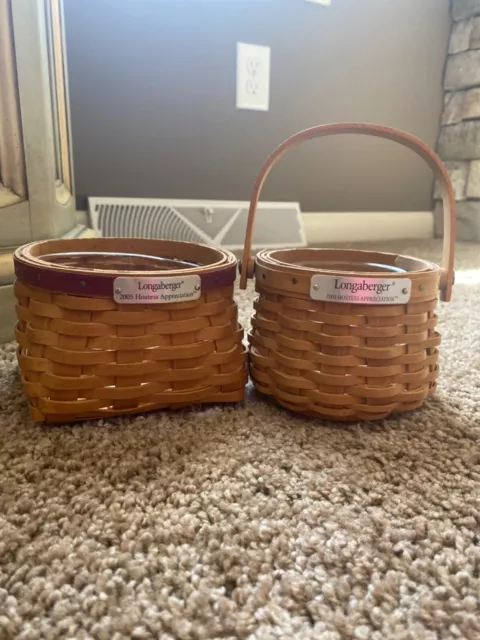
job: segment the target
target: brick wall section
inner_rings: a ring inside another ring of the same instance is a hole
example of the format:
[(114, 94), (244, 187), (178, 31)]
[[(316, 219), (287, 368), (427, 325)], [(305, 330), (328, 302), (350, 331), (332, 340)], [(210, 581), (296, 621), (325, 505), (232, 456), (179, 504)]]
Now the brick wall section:
[[(453, 25), (450, 40), (444, 80), (445, 92), (445, 102), (438, 145), (438, 153), (444, 161), (454, 184), (457, 203), (457, 239), (480, 241), (480, 0), (452, 0)], [(435, 193), (435, 226), (437, 235), (443, 235), (443, 215), (437, 187)]]

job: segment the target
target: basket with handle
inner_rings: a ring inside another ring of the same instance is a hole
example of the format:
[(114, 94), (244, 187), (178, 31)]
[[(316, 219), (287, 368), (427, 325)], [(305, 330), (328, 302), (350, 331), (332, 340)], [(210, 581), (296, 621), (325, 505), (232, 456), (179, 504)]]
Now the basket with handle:
[[(250, 348), (249, 359), (250, 373), (257, 390), (270, 396), (283, 406), (298, 413), (338, 421), (374, 420), (420, 407), (428, 396), (434, 392), (437, 378), (440, 337), (436, 330), (437, 320), (435, 312), (439, 293), (442, 301), (450, 301), (454, 277), (455, 202), (453, 188), (445, 167), (434, 151), (413, 135), (388, 127), (361, 123), (338, 123), (317, 126), (292, 136), (275, 149), (261, 168), (252, 193), (241, 270), (240, 288), (246, 288), (247, 278), (255, 277), (258, 295), (249, 340)], [(443, 266), (406, 256), (370, 251), (308, 248), (259, 252), (254, 259), (251, 255), (252, 233), (256, 209), (264, 182), (273, 165), (291, 147), (303, 141), (338, 134), (364, 134), (392, 140), (413, 150), (428, 163), (440, 185), (444, 207), (445, 225)]]
[(67, 422), (161, 409), (179, 408), (200, 403), (238, 402), (243, 399), (247, 375), (243, 331), (238, 323), (233, 293), (237, 265), (234, 255), (227, 251), (194, 243), (128, 238), (91, 238), (36, 242), (19, 248), (14, 255), (16, 278), (18, 359), (23, 385), (30, 402), (31, 415), (36, 421)]

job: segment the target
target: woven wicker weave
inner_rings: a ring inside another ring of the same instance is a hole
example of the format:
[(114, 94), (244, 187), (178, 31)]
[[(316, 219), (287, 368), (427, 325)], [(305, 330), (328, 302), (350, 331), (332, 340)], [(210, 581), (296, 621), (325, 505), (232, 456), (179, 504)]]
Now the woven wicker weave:
[[(179, 408), (199, 403), (236, 402), (243, 399), (246, 380), (246, 355), (242, 344), (243, 332), (237, 323), (237, 307), (233, 300), (236, 261), (231, 253), (196, 244), (130, 239), (90, 239), (86, 240), (61, 240), (36, 243), (21, 248), (15, 254), (17, 310), (18, 320), (16, 334), (19, 345), (18, 358), (24, 388), (29, 398), (32, 417), (36, 420), (51, 422), (66, 422), (160, 409)], [(118, 275), (149, 277), (178, 275), (198, 274), (201, 278), (201, 296), (195, 300), (157, 304), (119, 304), (113, 298), (113, 280)], [(137, 257), (133, 260), (141, 270), (115, 271), (81, 267), (81, 254), (101, 251), (131, 253), (170, 257), (174, 260), (165, 271), (153, 270), (153, 263)], [(200, 265), (172, 271), (179, 258)], [(80, 254), (80, 261), (67, 256), (59, 260), (57, 255), (65, 252)]]
[[(438, 375), (438, 347), (440, 343), (435, 312), (439, 290), (443, 300), (450, 300), (453, 281), (454, 198), (452, 186), (444, 166), (434, 152), (420, 141), (406, 133), (374, 125), (348, 123), (320, 126), (297, 134), (278, 147), (266, 161), (257, 179), (252, 198), (242, 268), (241, 287), (245, 289), (247, 277), (255, 275), (258, 297), (250, 335), (250, 372), (256, 388), (261, 392), (271, 396), (283, 406), (299, 413), (339, 421), (372, 420), (384, 418), (390, 414), (418, 408), (434, 392)], [(251, 241), (254, 217), (262, 186), (274, 162), (291, 146), (303, 140), (338, 133), (369, 134), (394, 140), (416, 151), (433, 169), (442, 189), (445, 217), (445, 269), (423, 260), (390, 254), (363, 251), (324, 249), (298, 249), (260, 252), (255, 259), (251, 259)], [(372, 304), (312, 299), (312, 277), (319, 275), (353, 279), (376, 278), (385, 283), (393, 279), (411, 283), (410, 300), (401, 304)]]

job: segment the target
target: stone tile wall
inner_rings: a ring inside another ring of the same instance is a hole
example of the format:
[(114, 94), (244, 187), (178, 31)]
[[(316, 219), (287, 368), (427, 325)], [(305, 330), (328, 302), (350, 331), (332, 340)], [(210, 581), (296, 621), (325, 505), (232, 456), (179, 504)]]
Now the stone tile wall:
[[(480, 0), (452, 0), (453, 27), (451, 34), (445, 73), (445, 103), (438, 144), (438, 153), (445, 163), (454, 185), (457, 204), (457, 239), (480, 241)], [(435, 187), (435, 226), (437, 235), (443, 235), (443, 216), (438, 187)]]

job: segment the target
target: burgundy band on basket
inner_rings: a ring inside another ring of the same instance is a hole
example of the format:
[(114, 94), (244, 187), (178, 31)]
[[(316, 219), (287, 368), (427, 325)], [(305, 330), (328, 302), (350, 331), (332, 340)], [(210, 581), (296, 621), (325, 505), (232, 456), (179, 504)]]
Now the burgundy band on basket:
[[(18, 259), (14, 258), (15, 273), (17, 278), (31, 286), (50, 291), (72, 295), (81, 295), (109, 298), (113, 297), (113, 281), (118, 277), (118, 273), (106, 274), (84, 273), (71, 270), (67, 273), (38, 266), (21, 263)], [(237, 269), (235, 265), (229, 265), (224, 268), (211, 273), (198, 274), (201, 280), (201, 290), (206, 291), (229, 286), (235, 282)], [(159, 273), (155, 276), (168, 276), (172, 273)], [(189, 275), (189, 271), (185, 270), (185, 275)], [(126, 273), (125, 278), (130, 274)]]

